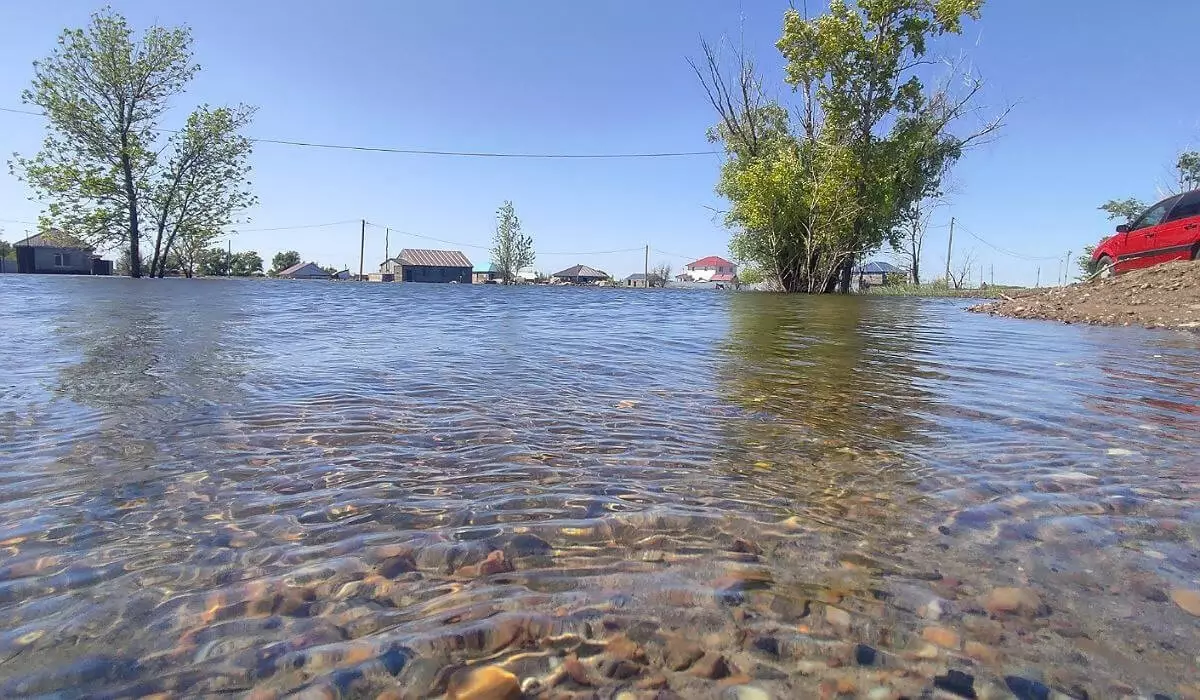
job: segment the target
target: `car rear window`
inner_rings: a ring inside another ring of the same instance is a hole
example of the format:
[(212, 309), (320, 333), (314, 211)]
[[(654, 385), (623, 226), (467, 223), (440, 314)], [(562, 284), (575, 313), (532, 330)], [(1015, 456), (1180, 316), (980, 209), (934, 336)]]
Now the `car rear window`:
[(1195, 191), (1183, 195), (1177, 203), (1166, 220), (1171, 221), (1193, 217), (1200, 215), (1200, 191)]

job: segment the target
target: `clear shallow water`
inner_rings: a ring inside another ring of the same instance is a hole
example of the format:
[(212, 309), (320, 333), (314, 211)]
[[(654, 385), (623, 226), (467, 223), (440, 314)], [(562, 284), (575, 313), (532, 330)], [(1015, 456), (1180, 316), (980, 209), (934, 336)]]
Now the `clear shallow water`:
[[(0, 287), (0, 697), (309, 693), (313, 697), (370, 697), (396, 686), (415, 696), (442, 693), (451, 670), (463, 664), (496, 663), (527, 679), (529, 695), (607, 697), (660, 673), (679, 695), (720, 697), (728, 685), (751, 684), (779, 698), (888, 688), (895, 696), (929, 691), (949, 669), (970, 674), (981, 697), (1003, 697), (1013, 677), (1078, 697), (1187, 696), (1200, 665), (1200, 625), (1174, 596), (1200, 587), (1200, 336), (1066, 326), (966, 315), (963, 302), (901, 299), (829, 299), (671, 291), (25, 277), (6, 274)], [(724, 680), (669, 670), (671, 644), (683, 637), (728, 661)], [(996, 587), (1020, 587), (1038, 596), (1037, 612), (997, 613), (986, 602)], [(644, 649), (632, 674), (601, 662), (627, 636)], [(591, 687), (560, 676), (568, 652), (595, 665)]]

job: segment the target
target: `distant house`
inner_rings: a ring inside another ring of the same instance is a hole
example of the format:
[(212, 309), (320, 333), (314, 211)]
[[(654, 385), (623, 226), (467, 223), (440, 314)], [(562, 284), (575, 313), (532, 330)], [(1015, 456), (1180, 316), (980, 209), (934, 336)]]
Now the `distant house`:
[(683, 272), (676, 278), (682, 281), (705, 282), (735, 282), (737, 277), (737, 265), (718, 256), (708, 256), (684, 266)]
[(17, 242), (13, 245), (17, 260), (17, 272), (22, 273), (53, 274), (112, 275), (112, 263), (94, 255), (94, 248), (76, 238), (56, 229), (51, 229)]
[(467, 284), (472, 283), (473, 267), (469, 259), (460, 251), (417, 249), (403, 249), (399, 255), (382, 263), (379, 270), (382, 275), (393, 274), (395, 281), (410, 282), (441, 283), (457, 282)]
[(625, 278), (624, 282), (624, 286), (631, 287), (647, 287), (647, 275), (643, 273), (634, 273)]
[(879, 286), (886, 285), (889, 280), (894, 280), (898, 277), (907, 277), (907, 272), (889, 263), (881, 261), (873, 261), (853, 268), (852, 273), (857, 280), (860, 288), (872, 286)]
[(561, 283), (576, 284), (595, 284), (610, 279), (607, 273), (585, 265), (575, 265), (552, 275), (553, 280)]
[(307, 263), (301, 262), (287, 268), (279, 273), (277, 277), (291, 279), (304, 279), (308, 280), (319, 279), (327, 280), (331, 278), (331, 274), (314, 263)]
[(472, 275), (472, 283), (477, 284), (484, 284), (493, 281), (500, 280), (501, 275), (500, 271), (495, 264), (490, 264), (486, 265), (478, 265), (473, 268)]

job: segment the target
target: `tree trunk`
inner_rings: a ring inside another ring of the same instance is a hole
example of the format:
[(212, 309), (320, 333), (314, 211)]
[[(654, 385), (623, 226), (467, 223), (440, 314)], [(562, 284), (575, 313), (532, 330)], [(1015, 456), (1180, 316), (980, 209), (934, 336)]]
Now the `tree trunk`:
[[(129, 230), (130, 276), (134, 278), (140, 278), (142, 274), (139, 243), (140, 241), (138, 211), (134, 185), (131, 160), (128, 154), (123, 152), (121, 156), (121, 162), (128, 205), (129, 219)], [(122, 141), (126, 139), (123, 134)]]

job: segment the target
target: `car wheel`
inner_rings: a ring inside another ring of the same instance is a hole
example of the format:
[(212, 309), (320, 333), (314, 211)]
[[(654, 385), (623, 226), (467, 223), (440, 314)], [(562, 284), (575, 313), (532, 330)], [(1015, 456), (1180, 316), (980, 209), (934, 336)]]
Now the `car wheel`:
[(1115, 267), (1112, 258), (1106, 255), (1102, 255), (1097, 261), (1096, 268), (1095, 277), (1103, 280), (1111, 279), (1115, 273)]

